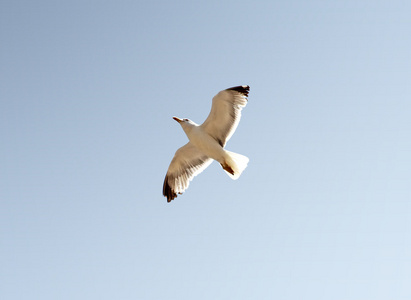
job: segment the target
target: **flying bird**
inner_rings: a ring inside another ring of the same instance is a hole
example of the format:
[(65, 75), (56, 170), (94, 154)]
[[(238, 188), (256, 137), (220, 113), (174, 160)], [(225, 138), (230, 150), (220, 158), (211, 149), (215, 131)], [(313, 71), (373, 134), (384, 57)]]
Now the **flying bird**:
[(234, 180), (238, 179), (242, 172), (247, 166), (249, 159), (245, 156), (225, 150), (224, 147), (235, 131), (239, 123), (241, 116), (241, 111), (246, 105), (248, 101), (249, 85), (243, 85), (234, 87), (221, 91), (213, 98), (211, 110), (209, 115), (203, 124), (199, 125), (188, 119), (181, 119), (174, 117), (172, 118), (180, 124), (188, 138), (189, 142), (177, 150), (171, 162), (165, 177), (163, 188), (163, 194), (169, 202), (177, 197), (177, 194), (182, 194), (188, 187), (191, 180), (209, 166), (214, 159), (220, 163), (224, 171)]

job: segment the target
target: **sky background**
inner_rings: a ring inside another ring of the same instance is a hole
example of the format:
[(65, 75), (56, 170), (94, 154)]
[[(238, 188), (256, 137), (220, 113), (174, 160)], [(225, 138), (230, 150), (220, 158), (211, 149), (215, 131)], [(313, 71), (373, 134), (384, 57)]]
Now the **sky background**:
[[(5, 299), (333, 299), (411, 299), (411, 2), (398, 0), (276, 1), (20, 1), (2, 0), (0, 4), (0, 298)], [(209, 113), (212, 97), (220, 90), (245, 83), (251, 86), (249, 101), (237, 130), (226, 148), (250, 157), (250, 163), (238, 181), (231, 180), (216, 162), (194, 179), (186, 192), (170, 203), (161, 195), (164, 176), (175, 151), (188, 140), (172, 115), (202, 123)]]

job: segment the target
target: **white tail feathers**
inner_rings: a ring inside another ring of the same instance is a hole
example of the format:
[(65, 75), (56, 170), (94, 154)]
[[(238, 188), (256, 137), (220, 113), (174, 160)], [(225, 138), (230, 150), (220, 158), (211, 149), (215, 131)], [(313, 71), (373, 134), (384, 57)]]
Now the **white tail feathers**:
[[(238, 179), (245, 168), (246, 168), (249, 161), (248, 157), (245, 156), (240, 154), (229, 151), (225, 151), (226, 156), (225, 157), (225, 166), (223, 165), (222, 164), (223, 168), (230, 177), (234, 180)], [(231, 174), (231, 170), (233, 173), (235, 174)]]

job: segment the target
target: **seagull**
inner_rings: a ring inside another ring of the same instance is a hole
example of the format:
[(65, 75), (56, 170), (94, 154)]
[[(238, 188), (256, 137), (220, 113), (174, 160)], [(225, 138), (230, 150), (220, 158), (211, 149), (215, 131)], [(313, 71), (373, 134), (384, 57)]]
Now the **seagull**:
[(234, 87), (221, 91), (213, 98), (211, 110), (209, 115), (203, 124), (199, 125), (188, 119), (181, 119), (173, 117), (181, 126), (188, 138), (189, 142), (177, 150), (170, 164), (164, 180), (163, 189), (163, 195), (167, 198), (167, 202), (170, 202), (187, 189), (191, 180), (203, 171), (215, 160), (220, 163), (224, 171), (234, 180), (238, 179), (242, 172), (247, 166), (249, 159), (245, 156), (225, 150), (224, 147), (235, 131), (239, 123), (241, 116), (241, 111), (246, 105), (248, 101), (249, 85), (243, 85)]

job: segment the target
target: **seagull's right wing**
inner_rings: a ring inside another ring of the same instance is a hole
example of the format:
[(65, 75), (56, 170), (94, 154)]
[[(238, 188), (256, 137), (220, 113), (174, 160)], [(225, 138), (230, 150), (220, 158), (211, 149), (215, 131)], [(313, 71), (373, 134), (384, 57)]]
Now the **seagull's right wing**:
[(205, 169), (212, 163), (212, 159), (201, 152), (189, 142), (187, 144), (177, 150), (171, 162), (164, 180), (163, 189), (163, 194), (167, 199), (167, 203), (177, 197), (177, 194), (182, 194), (188, 187), (191, 180)]
[(241, 116), (241, 110), (246, 106), (248, 99), (249, 88), (248, 84), (243, 86), (238, 86), (227, 89), (220, 92), (212, 99), (212, 107), (209, 115), (201, 126), (210, 136), (212, 136), (223, 148), (226, 143), (231, 137), (235, 131), (239, 123)]

